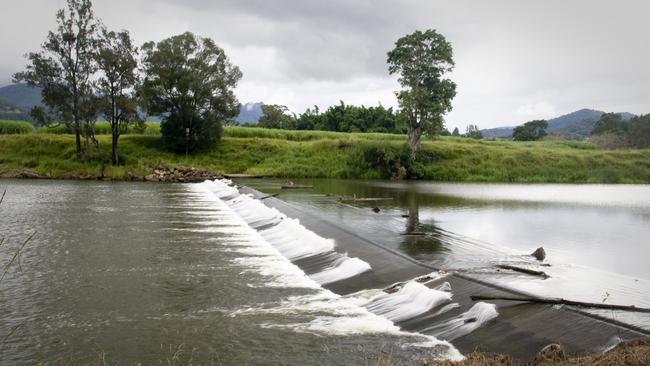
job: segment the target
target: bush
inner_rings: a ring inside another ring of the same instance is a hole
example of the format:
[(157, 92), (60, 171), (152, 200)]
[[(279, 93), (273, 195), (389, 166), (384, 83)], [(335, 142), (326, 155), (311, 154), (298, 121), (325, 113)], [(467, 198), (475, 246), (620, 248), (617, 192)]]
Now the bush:
[(163, 119), (160, 128), (162, 135), (163, 143), (167, 149), (174, 152), (181, 153), (186, 152), (188, 153), (207, 149), (211, 147), (220, 140), (223, 128), (220, 122), (210, 115), (202, 116), (196, 114), (193, 116), (184, 116), (174, 112)]
[(0, 135), (17, 134), (25, 134), (33, 132), (35, 130), (33, 126), (29, 123), (24, 121), (20, 121), (0, 120)]

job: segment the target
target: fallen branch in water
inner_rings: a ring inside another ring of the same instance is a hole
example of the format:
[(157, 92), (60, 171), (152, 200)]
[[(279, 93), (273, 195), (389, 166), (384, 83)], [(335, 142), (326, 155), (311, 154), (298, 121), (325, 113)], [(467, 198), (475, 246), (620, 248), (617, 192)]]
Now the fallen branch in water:
[(560, 298), (540, 298), (526, 297), (504, 296), (476, 295), (471, 295), (470, 298), (474, 301), (493, 300), (514, 301), (558, 305), (565, 305), (589, 308), (613, 310), (618, 310), (636, 312), (650, 313), (650, 308), (643, 308), (632, 305), (620, 305), (600, 303), (594, 303), (574, 301)]
[(506, 265), (504, 264), (502, 265), (497, 265), (498, 268), (503, 269), (510, 270), (518, 272), (541, 277), (547, 278), (551, 277), (549, 275), (542, 271), (533, 270), (525, 268), (510, 265)]
[(352, 198), (339, 198), (339, 201), (348, 202), (369, 202), (382, 201), (390, 200), (394, 199), (390, 197), (382, 198), (358, 198), (354, 197)]
[(276, 194), (272, 194), (265, 196), (261, 197), (260, 200), (262, 200), (273, 197), (276, 197), (280, 194), (278, 193), (274, 193)]

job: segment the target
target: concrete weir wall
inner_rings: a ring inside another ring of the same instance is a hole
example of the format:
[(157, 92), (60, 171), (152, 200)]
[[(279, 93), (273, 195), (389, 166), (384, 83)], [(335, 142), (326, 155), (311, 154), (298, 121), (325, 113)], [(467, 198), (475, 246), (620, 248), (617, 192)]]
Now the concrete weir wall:
[[(300, 224), (318, 235), (335, 241), (334, 253), (360, 259), (370, 265), (370, 270), (345, 279), (323, 285), (339, 295), (347, 295), (370, 289), (383, 289), (398, 283), (409, 283), (395, 289), (395, 295), (377, 296), (367, 306), (370, 310), (390, 318), (404, 330), (433, 335), (441, 339), (450, 340), (463, 354), (476, 350), (503, 353), (524, 360), (532, 358), (543, 347), (552, 343), (560, 343), (570, 354), (590, 354), (602, 352), (617, 339), (627, 340), (648, 336), (645, 331), (592, 316), (570, 307), (499, 301), (476, 304), (469, 297), (474, 294), (511, 295), (519, 293), (465, 275), (451, 274), (439, 277), (435, 274), (420, 283), (413, 280), (436, 272), (436, 268), (417, 261), (403, 254), (361, 237), (343, 223), (331, 222), (319, 216), (317, 212), (308, 212), (281, 200), (247, 187), (239, 187), (240, 192), (261, 200), (265, 205), (278, 210), (289, 218), (298, 219)], [(333, 259), (332, 253), (291, 260), (308, 274), (317, 273)], [(389, 307), (399, 301), (416, 297), (428, 307), (423, 310), (409, 303), (410, 308), (397, 314)], [(416, 316), (403, 316), (404, 311), (410, 312)], [(453, 296), (444, 294), (450, 289)]]

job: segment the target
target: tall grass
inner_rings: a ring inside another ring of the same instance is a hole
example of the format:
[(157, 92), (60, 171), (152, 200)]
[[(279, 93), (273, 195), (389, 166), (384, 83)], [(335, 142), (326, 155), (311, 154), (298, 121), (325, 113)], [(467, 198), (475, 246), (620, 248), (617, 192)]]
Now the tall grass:
[(30, 123), (23, 121), (0, 120), (0, 135), (19, 134), (25, 134), (34, 132), (34, 127)]
[[(113, 179), (122, 179), (130, 173), (143, 176), (151, 173), (152, 168), (160, 164), (168, 166), (185, 165), (225, 173), (261, 174), (278, 177), (359, 178), (391, 178), (400, 166), (405, 167), (412, 178), (447, 181), (595, 183), (650, 183), (650, 150), (596, 150), (587, 142), (567, 142), (545, 141), (537, 142), (485, 141), (448, 137), (425, 140), (416, 162), (409, 162), (407, 153), (408, 149), (405, 137), (397, 135), (383, 135), (374, 140), (363, 134), (343, 134), (342, 138), (336, 138), (330, 133), (314, 133), (308, 140), (301, 132), (293, 136), (293, 131), (279, 131), (281, 138), (271, 138), (265, 130), (246, 131), (251, 137), (232, 137), (244, 127), (233, 127), (216, 147), (187, 157), (170, 153), (163, 148), (160, 137), (151, 135), (125, 135), (120, 141), (121, 166), (107, 166), (106, 176)], [(101, 167), (99, 158), (82, 163), (76, 159), (73, 135), (27, 134), (23, 135), (0, 136), (0, 176), (26, 170), (54, 177), (98, 176)], [(110, 136), (101, 135), (98, 140), (107, 155), (110, 148)]]
[[(160, 127), (158, 122), (146, 122), (143, 126), (133, 125), (129, 125), (125, 134), (135, 134), (156, 135), (160, 135)], [(53, 134), (58, 135), (71, 134), (74, 132), (69, 128), (61, 123), (57, 125), (49, 126), (43, 126), (36, 129), (35, 132), (42, 134)], [(97, 121), (94, 126), (94, 131), (96, 135), (109, 135), (112, 133), (110, 123), (107, 121)]]

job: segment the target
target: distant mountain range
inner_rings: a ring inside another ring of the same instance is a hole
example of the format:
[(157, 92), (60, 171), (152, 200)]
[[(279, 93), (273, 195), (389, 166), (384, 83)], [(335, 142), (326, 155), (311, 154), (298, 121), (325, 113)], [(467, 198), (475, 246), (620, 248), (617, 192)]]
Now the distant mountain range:
[[(3, 87), (0, 87), (0, 119), (6, 119), (29, 120), (29, 111), (35, 106), (41, 104), (41, 92), (39, 88), (33, 88), (23, 84), (14, 84)], [(257, 123), (262, 114), (262, 108), (263, 103), (259, 102), (255, 103), (250, 103), (242, 104), (240, 108), (240, 114), (235, 120), (240, 124), (244, 124)], [(157, 118), (151, 118), (153, 121)]]
[(250, 103), (242, 104), (240, 108), (240, 113), (236, 120), (239, 124), (256, 124), (259, 120), (262, 115), (262, 106), (264, 105), (261, 101), (256, 103)]
[[(582, 109), (577, 111), (551, 119), (547, 120), (548, 124), (547, 132), (562, 134), (565, 138), (572, 139), (584, 139), (589, 136), (595, 124), (605, 112), (591, 109)], [(494, 128), (481, 130), (482, 135), (486, 138), (511, 138), (514, 127), (498, 127)], [(624, 112), (619, 114), (627, 121), (636, 115), (630, 113)]]

